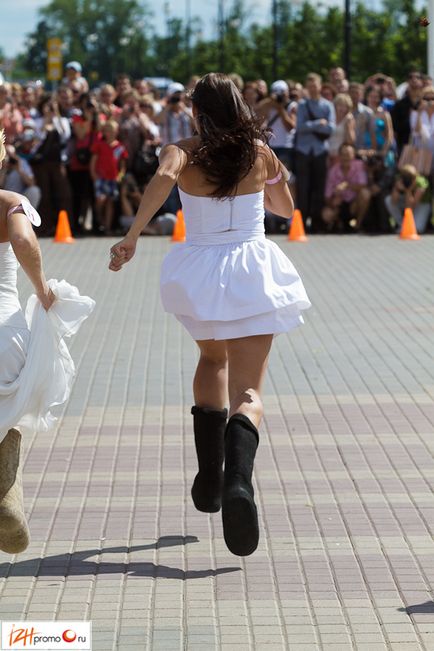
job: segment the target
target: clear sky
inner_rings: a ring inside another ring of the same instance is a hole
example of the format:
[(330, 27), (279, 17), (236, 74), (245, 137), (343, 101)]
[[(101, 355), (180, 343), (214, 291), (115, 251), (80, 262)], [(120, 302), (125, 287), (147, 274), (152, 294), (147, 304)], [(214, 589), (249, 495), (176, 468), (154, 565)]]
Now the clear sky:
[[(33, 30), (36, 26), (38, 9), (47, 4), (48, 0), (0, 0), (0, 45), (8, 58), (14, 56), (22, 49), (25, 35)], [(217, 10), (217, 0), (190, 0), (192, 15), (200, 15), (204, 23), (206, 37), (213, 35)], [(271, 0), (247, 0), (247, 5), (252, 7), (251, 18), (258, 22), (267, 22), (270, 18)], [(164, 26), (164, 0), (153, 1), (149, 0), (148, 5), (153, 7), (155, 16), (154, 23), (158, 31), (162, 33)], [(175, 16), (185, 17), (186, 0), (169, 0), (170, 15)], [(322, 4), (343, 4), (343, 0), (323, 0)], [(378, 0), (368, 0), (369, 4), (375, 4)], [(230, 5), (231, 0), (226, 0), (226, 5)]]

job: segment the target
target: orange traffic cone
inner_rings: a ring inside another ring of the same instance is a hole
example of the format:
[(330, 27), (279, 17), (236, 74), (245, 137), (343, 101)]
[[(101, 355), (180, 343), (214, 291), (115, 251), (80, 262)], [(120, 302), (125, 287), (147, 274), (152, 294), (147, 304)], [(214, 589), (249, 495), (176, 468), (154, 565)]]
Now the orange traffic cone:
[(305, 233), (302, 216), (300, 210), (296, 209), (293, 214), (290, 230), (288, 236), (288, 240), (290, 241), (307, 242), (308, 240)]
[(420, 238), (417, 232), (415, 224), (413, 212), (411, 208), (406, 208), (404, 212), (404, 216), (400, 233), (400, 238), (408, 240), (419, 240)]
[(172, 238), (172, 242), (185, 242), (186, 238), (186, 230), (185, 223), (182, 210), (178, 210), (176, 216), (176, 221), (174, 227)]
[(67, 211), (63, 210), (59, 211), (58, 220), (54, 241), (60, 243), (74, 243), (75, 240), (72, 236)]

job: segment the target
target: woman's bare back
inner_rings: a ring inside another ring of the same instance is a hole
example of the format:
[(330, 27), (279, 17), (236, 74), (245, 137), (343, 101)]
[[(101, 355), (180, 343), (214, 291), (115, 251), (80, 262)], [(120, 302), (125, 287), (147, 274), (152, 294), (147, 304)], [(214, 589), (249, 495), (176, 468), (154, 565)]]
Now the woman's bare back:
[[(215, 185), (210, 184), (207, 180), (203, 171), (196, 165), (191, 164), (192, 155), (200, 144), (200, 138), (197, 136), (182, 140), (175, 144), (187, 155), (187, 163), (179, 177), (178, 182), (179, 187), (188, 194), (199, 196), (208, 196), (212, 194), (215, 189)], [(265, 181), (268, 177), (268, 172), (271, 162), (271, 153), (268, 147), (258, 140), (258, 153), (254, 164), (247, 176), (241, 179), (237, 187), (236, 195), (249, 194), (259, 192), (263, 190)]]

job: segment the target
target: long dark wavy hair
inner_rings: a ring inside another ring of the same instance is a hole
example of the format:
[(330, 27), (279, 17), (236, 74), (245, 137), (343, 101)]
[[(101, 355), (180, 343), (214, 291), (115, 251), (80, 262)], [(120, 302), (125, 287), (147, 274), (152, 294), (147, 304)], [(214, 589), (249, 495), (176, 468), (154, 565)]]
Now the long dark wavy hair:
[(192, 155), (192, 164), (197, 165), (204, 172), (208, 182), (216, 186), (211, 196), (221, 199), (235, 194), (238, 184), (251, 171), (257, 156), (257, 140), (267, 141), (266, 133), (244, 100), (238, 89), (228, 76), (220, 73), (208, 73), (197, 82), (191, 97), (194, 106), (197, 110), (197, 121), (199, 130), (200, 144)]

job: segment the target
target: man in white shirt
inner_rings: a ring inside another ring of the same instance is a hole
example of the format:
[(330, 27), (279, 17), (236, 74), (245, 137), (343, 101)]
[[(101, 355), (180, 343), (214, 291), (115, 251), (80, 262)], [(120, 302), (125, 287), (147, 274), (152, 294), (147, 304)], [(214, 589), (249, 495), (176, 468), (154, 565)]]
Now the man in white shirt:
[(288, 84), (283, 80), (277, 80), (270, 87), (271, 95), (260, 103), (257, 109), (257, 113), (259, 117), (263, 118), (266, 126), (272, 133), (269, 144), (278, 157), (289, 170), (292, 170), (292, 156), (294, 144), (294, 139), (296, 119), (297, 102), (290, 102), (289, 91)]
[(167, 90), (167, 97), (166, 104), (162, 111), (156, 116), (155, 121), (160, 127), (162, 146), (172, 143), (175, 143), (182, 139), (191, 137), (193, 132), (193, 123), (191, 110), (184, 104), (185, 93), (185, 89), (182, 84), (175, 82), (170, 84)]

